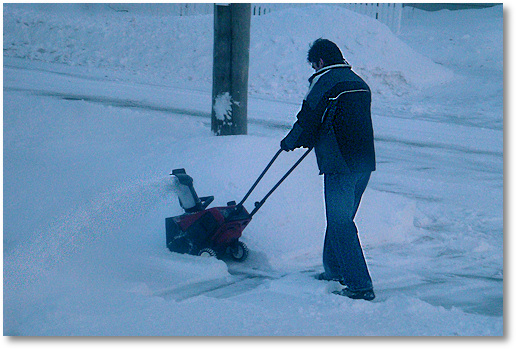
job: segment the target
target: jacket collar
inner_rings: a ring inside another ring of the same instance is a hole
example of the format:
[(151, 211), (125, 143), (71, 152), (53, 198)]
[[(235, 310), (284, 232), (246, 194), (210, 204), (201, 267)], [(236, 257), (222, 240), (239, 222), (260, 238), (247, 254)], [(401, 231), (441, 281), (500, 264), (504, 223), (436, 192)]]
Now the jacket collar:
[(311, 76), (309, 79), (309, 82), (312, 83), (312, 82), (316, 77), (321, 75), (327, 72), (332, 69), (339, 68), (351, 68), (351, 65), (346, 61), (343, 62), (345, 63), (341, 63), (328, 66), (322, 68)]

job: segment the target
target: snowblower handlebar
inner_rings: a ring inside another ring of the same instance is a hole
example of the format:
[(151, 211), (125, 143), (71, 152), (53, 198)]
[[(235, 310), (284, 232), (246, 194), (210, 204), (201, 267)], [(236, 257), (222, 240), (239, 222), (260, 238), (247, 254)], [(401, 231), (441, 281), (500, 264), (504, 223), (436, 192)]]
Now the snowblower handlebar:
[(283, 150), (281, 149), (277, 151), (277, 152), (262, 172), (254, 183), (241, 201), (237, 206), (239, 207), (243, 205), (243, 204), (247, 199), (269, 169)]
[[(255, 202), (255, 207), (250, 214), (251, 217), (256, 213), (270, 196), (304, 159), (310, 152), (313, 148), (309, 148), (296, 162), (285, 174), (274, 186), (264, 197), (261, 201)], [(261, 180), (281, 153), (284, 150), (279, 149), (265, 168), (252, 186), (246, 194), (242, 200), (237, 206), (238, 208), (242, 207), (244, 202), (245, 202)]]

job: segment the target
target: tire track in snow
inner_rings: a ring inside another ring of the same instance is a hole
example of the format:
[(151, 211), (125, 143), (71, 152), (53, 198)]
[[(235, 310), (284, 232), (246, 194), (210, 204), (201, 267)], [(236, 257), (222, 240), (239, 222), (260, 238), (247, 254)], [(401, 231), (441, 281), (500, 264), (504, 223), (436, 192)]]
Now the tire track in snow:
[[(72, 101), (82, 101), (120, 108), (142, 109), (142, 110), (184, 115), (198, 117), (206, 119), (211, 119), (211, 113), (194, 109), (178, 108), (169, 106), (165, 106), (137, 100), (86, 94), (68, 93), (45, 90), (8, 87), (4, 87), (4, 91), (8, 91), (24, 93), (39, 96), (55, 98)], [(385, 143), (395, 143), (410, 147), (445, 150), (462, 153), (491, 156), (499, 158), (503, 157), (503, 151), (495, 151), (476, 149), (469, 147), (443, 143), (406, 140), (393, 137), (375, 135), (375, 141)], [(252, 118), (248, 118), (248, 123), (260, 126), (287, 131), (291, 129), (293, 123), (274, 120), (267, 120)]]
[[(82, 101), (120, 108), (142, 109), (142, 110), (184, 115), (211, 119), (211, 113), (205, 112), (200, 110), (180, 108), (159, 105), (137, 100), (103, 96), (60, 92), (44, 90), (19, 88), (8, 87), (4, 87), (4, 91), (19, 92), (38, 96), (55, 98), (72, 101)], [(265, 120), (250, 118), (247, 120), (251, 124), (273, 128), (284, 130), (288, 130), (292, 127), (292, 123), (270, 120)]]

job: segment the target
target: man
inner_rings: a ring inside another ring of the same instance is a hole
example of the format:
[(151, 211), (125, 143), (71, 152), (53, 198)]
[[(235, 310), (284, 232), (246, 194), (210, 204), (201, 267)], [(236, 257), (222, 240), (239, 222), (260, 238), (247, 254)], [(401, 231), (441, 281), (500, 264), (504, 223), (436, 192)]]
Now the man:
[(367, 84), (353, 71), (336, 44), (326, 39), (318, 39), (309, 47), (308, 60), (315, 72), (309, 79), (310, 87), (292, 129), (280, 143), (282, 150), (289, 151), (301, 147), (314, 147), (320, 174), (324, 174), (324, 188), (327, 226), (323, 252), (324, 273), (318, 275), (319, 280), (338, 280), (345, 288), (337, 293), (355, 299), (373, 300), (375, 296), (371, 279), (359, 240), (354, 218), (367, 185), (372, 171), (376, 169), (373, 131), (370, 111), (371, 101), (371, 91)]

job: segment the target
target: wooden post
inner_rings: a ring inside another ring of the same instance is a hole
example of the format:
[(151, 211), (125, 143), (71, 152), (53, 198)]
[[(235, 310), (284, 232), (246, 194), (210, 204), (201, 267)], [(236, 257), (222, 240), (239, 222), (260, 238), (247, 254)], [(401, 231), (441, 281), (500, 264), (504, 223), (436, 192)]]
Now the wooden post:
[(235, 3), (231, 4), (232, 22), (232, 55), (231, 59), (232, 65), (232, 96), (235, 102), (233, 108), (233, 114), (234, 134), (247, 134), (247, 107), (248, 85), (249, 59), (250, 35), (251, 3)]
[(217, 135), (225, 134), (231, 121), (231, 58), (231, 15), (229, 6), (221, 5), (214, 5), (214, 38), (213, 61), (212, 114), (212, 120), (211, 124), (212, 132)]
[(250, 34), (251, 4), (237, 3), (228, 5), (215, 5), (214, 12), (214, 47), (213, 70), (212, 109), (212, 131), (217, 135), (228, 135), (247, 134), (247, 105), (249, 58)]

